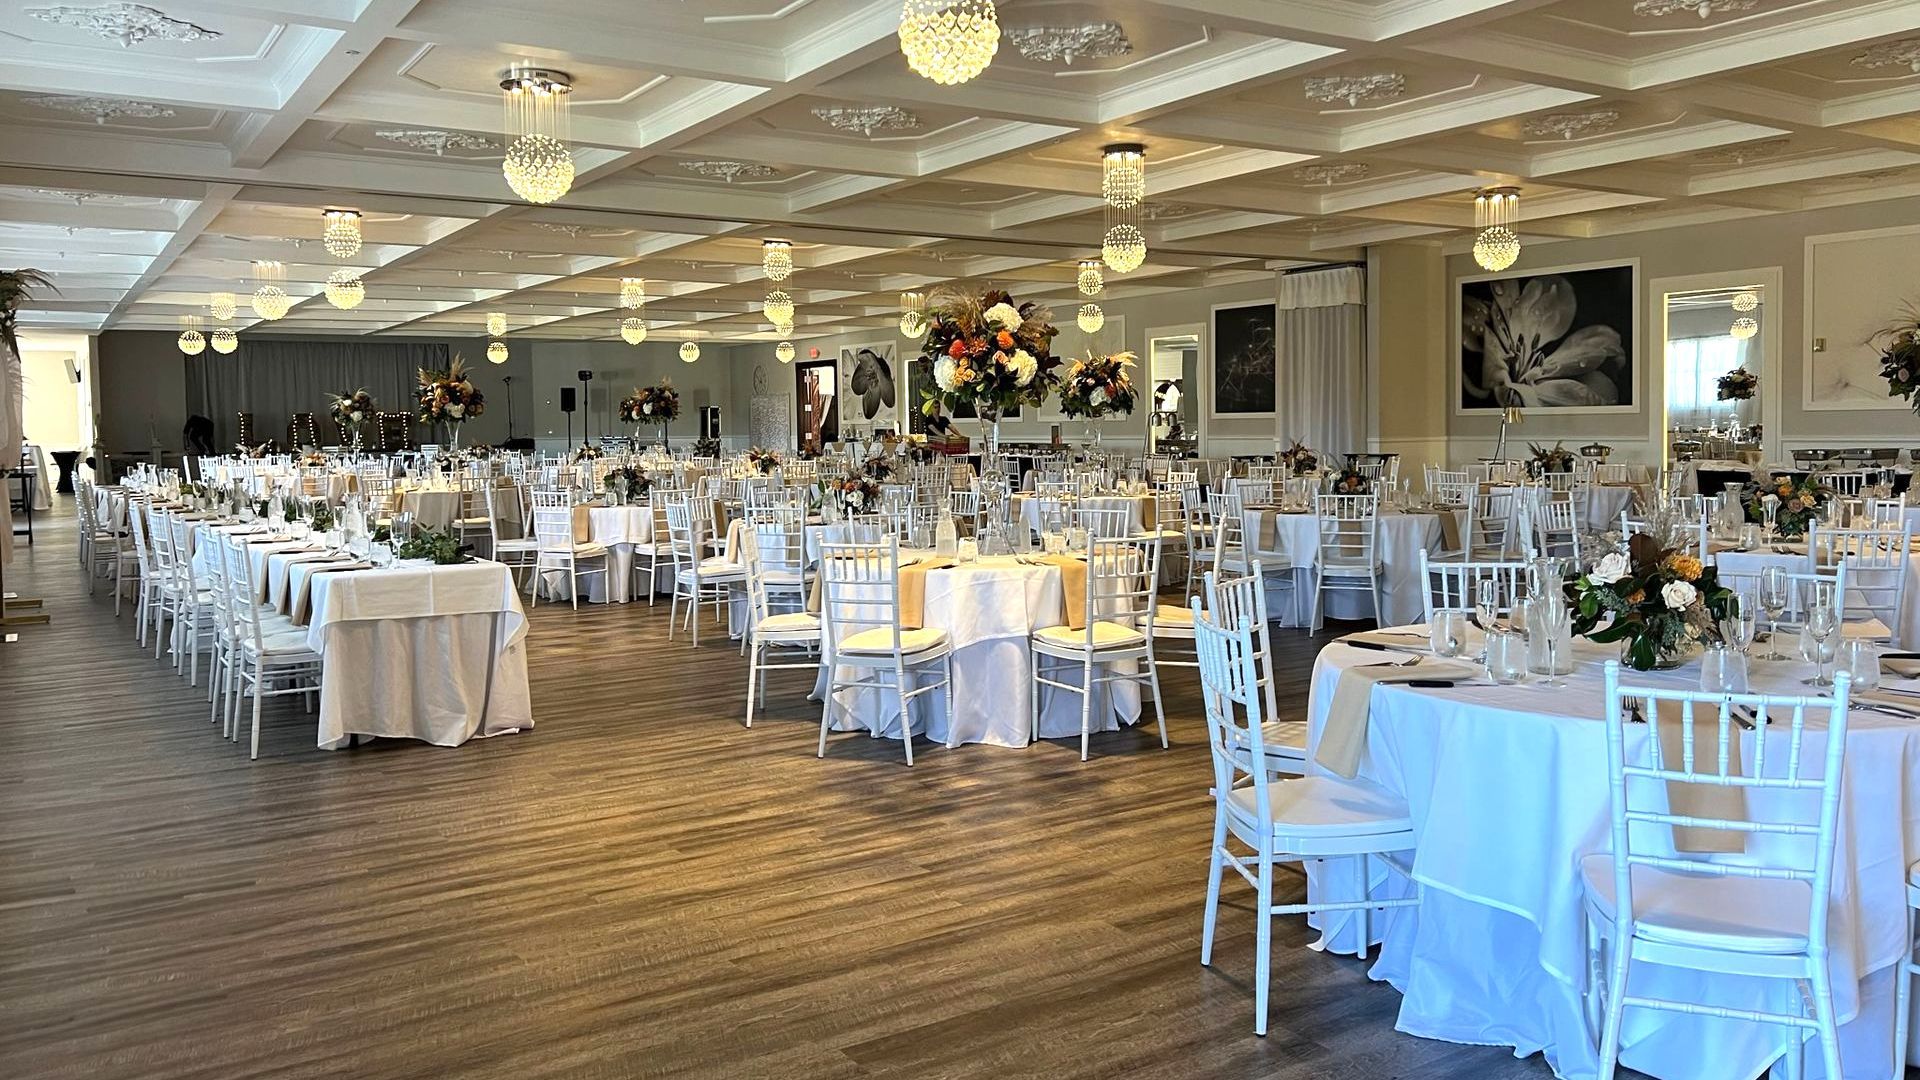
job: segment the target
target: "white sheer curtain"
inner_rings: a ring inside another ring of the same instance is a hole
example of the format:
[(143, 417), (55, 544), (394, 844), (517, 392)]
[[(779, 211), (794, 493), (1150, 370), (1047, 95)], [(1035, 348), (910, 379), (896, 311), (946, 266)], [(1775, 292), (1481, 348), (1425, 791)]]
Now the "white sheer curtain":
[(215, 425), (214, 446), (224, 453), (238, 440), (238, 413), (252, 412), (255, 438), (285, 441), (288, 423), (295, 412), (313, 413), (324, 443), (332, 428), (326, 417), (331, 394), (367, 388), (384, 412), (412, 412), (419, 368), (444, 369), (451, 356), (445, 343), (401, 343), (346, 341), (288, 341), (244, 339), (239, 353), (225, 357), (209, 351), (187, 359), (188, 406), (191, 413), (209, 417)]
[(1276, 436), (1299, 441), (1330, 455), (1364, 450), (1365, 275), (1359, 267), (1342, 267), (1281, 275), (1278, 284), (1278, 360), (1279, 400)]
[(1707, 427), (1715, 417), (1737, 409), (1734, 404), (1717, 400), (1719, 378), (1744, 364), (1748, 356), (1750, 343), (1725, 334), (1677, 339), (1668, 343), (1666, 384), (1669, 423), (1677, 428)]

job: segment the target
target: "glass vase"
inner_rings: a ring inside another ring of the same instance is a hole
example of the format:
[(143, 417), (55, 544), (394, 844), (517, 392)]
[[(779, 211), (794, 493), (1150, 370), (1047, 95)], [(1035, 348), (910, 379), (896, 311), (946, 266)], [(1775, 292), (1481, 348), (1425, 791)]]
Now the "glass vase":
[(982, 555), (1010, 555), (1013, 551), (1008, 523), (1011, 487), (1000, 451), (1000, 430), (998, 409), (982, 407), (977, 410), (983, 425), (984, 448), (979, 479), (982, 521), (978, 538), (978, 552)]

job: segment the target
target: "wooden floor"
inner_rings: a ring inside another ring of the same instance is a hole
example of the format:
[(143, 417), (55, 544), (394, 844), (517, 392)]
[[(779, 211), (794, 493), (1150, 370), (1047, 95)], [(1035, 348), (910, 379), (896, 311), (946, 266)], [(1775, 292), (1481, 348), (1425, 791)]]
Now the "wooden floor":
[[(897, 742), (836, 736), (825, 761), (814, 758), (818, 713), (802, 675), (779, 673), (764, 721), (741, 728), (744, 666), (720, 634), (699, 649), (665, 641), (666, 607), (540, 608), (533, 614), (530, 665), (537, 730), (447, 749), (397, 742), (326, 754), (297, 704), (271, 709), (257, 764), (208, 724), (205, 698), (133, 646), (130, 614), (116, 623), (106, 591), (88, 600), (63, 499), (6, 584), (46, 600), (54, 622), (0, 648), (0, 1078), (171, 1078), (1054, 1077), (1547, 1078), (1542, 1061), (1396, 1034), (1397, 993), (1367, 979), (1359, 961), (1314, 953), (1299, 919), (1277, 921), (1271, 1036), (1251, 1035), (1253, 925), (1245, 890), (1232, 887), (1212, 970), (1197, 964), (1210, 812), (1209, 772), (1195, 684), (1183, 671), (1166, 680), (1173, 749), (1162, 751), (1147, 730), (1099, 736), (1085, 765), (1074, 746), (917, 748), (917, 766), (905, 768)], [(1314, 643), (1285, 632), (1281, 700), (1300, 709)]]

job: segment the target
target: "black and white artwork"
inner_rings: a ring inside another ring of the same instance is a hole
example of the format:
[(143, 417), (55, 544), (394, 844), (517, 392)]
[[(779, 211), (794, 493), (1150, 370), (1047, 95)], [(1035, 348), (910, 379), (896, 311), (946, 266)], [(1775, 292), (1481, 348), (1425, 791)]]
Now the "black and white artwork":
[(1211, 381), (1211, 416), (1273, 416), (1276, 399), (1276, 305), (1272, 302), (1213, 307), (1213, 321)]
[(839, 367), (843, 384), (841, 393), (842, 417), (863, 424), (896, 425), (898, 418), (897, 406), (900, 396), (896, 382), (897, 368), (895, 343), (888, 341), (842, 348)]
[(1635, 350), (1638, 342), (1637, 261), (1620, 264), (1570, 266), (1503, 275), (1458, 279), (1458, 358), (1461, 384), (1456, 412), (1492, 411), (1511, 406), (1568, 413), (1636, 410), (1639, 383)]

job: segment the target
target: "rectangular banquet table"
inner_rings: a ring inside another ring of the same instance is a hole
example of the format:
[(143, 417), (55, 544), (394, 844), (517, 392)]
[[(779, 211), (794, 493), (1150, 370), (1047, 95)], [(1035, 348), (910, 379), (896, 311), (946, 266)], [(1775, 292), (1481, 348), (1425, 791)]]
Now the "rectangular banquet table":
[(525, 647), (527, 620), (509, 568), (493, 561), (444, 566), (410, 560), (388, 568), (313, 575), (309, 581), (311, 618), (307, 631), (308, 646), (323, 657), (318, 746), (323, 749), (341, 748), (354, 735), (414, 738), (444, 746), (533, 726)]
[[(1514, 1046), (1520, 1055), (1541, 1051), (1560, 1078), (1592, 1078), (1598, 1064), (1580, 1009), (1588, 976), (1578, 861), (1608, 848), (1608, 787), (1600, 664), (1619, 649), (1578, 640), (1578, 669), (1563, 688), (1470, 686), (1433, 690), (1386, 684), (1373, 689), (1360, 775), (1406, 798), (1418, 839), (1413, 871), (1423, 890), (1419, 907), (1386, 912), (1373, 923), (1383, 945), (1370, 976), (1393, 984), (1404, 996), (1396, 1028), (1409, 1034), (1467, 1044)], [(1920, 720), (1869, 712), (1851, 713), (1830, 917), (1833, 973), (1847, 1076), (1891, 1076), (1892, 970), (1903, 950), (1906, 869), (1920, 854)], [(1746, 1080), (1763, 1072), (1780, 1047), (1779, 1030), (1733, 1020), (1630, 1009), (1625, 1016), (1622, 1064), (1667, 1080)], [(1780, 982), (1694, 975), (1637, 963), (1630, 982), (1631, 994), (1778, 1010)], [(1309, 705), (1310, 745), (1318, 744), (1341, 667), (1379, 661), (1382, 654), (1334, 643), (1316, 661)], [(1755, 661), (1754, 690), (1799, 694), (1811, 664)], [(1697, 688), (1698, 660), (1672, 672), (1622, 674), (1625, 684)], [(1317, 920), (1331, 949), (1353, 952), (1356, 921), (1340, 914)], [(1404, 881), (1375, 881), (1376, 895), (1404, 895)], [(1646, 727), (1628, 726), (1628, 754), (1639, 753)], [(1803, 753), (1818, 762), (1820, 735), (1814, 734)], [(1808, 1076), (1819, 1075), (1818, 1050), (1809, 1054)]]

